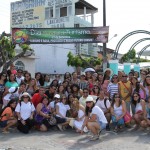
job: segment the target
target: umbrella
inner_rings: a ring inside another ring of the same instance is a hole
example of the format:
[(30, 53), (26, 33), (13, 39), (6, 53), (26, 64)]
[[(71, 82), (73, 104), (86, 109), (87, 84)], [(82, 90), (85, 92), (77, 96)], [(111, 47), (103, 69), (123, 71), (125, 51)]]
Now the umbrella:
[(94, 72), (96, 71), (92, 68), (87, 68), (83, 71), (86, 72)]

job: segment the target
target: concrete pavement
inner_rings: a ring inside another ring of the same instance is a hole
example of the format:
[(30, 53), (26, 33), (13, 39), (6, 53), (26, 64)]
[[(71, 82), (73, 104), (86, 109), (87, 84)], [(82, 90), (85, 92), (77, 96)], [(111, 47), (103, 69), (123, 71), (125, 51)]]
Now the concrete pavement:
[(126, 129), (123, 131), (118, 133), (103, 131), (100, 136), (100, 139), (96, 141), (89, 141), (87, 138), (87, 134), (80, 135), (79, 133), (75, 133), (75, 131), (70, 129), (69, 129), (65, 131), (64, 132), (51, 130), (47, 132), (43, 133), (44, 132), (35, 131), (35, 130), (30, 133), (26, 135), (21, 133), (17, 131), (17, 132), (13, 130), (8, 134), (4, 134), (0, 133), (0, 150), (150, 150), (150, 131), (144, 130), (133, 131), (132, 129)]

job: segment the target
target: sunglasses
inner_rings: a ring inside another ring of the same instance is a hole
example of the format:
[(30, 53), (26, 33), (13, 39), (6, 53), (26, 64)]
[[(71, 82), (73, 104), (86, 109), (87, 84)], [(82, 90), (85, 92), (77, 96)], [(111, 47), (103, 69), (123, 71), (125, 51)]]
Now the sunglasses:
[(121, 76), (124, 77), (128, 77), (126, 76)]
[(23, 96), (23, 98), (30, 98), (27, 96)]
[(119, 96), (115, 96), (115, 98), (121, 98)]

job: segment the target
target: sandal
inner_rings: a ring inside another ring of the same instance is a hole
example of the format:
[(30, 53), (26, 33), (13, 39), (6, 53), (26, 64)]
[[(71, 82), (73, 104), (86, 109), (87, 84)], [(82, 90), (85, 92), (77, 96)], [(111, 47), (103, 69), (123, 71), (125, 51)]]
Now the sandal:
[(4, 134), (7, 134), (11, 132), (4, 130), (2, 130), (3, 135)]
[(118, 131), (118, 127), (115, 127), (115, 129), (113, 131), (117, 133)]

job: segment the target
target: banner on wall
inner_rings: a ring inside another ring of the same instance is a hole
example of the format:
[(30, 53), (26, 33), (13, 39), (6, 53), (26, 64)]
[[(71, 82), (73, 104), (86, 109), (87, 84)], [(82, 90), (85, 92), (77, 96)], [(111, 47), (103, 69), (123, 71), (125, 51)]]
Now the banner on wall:
[(107, 43), (108, 41), (109, 27), (107, 26), (105, 27), (93, 27), (75, 28), (12, 28), (12, 39), (15, 44), (25, 43), (34, 44), (56, 44), (75, 43)]

